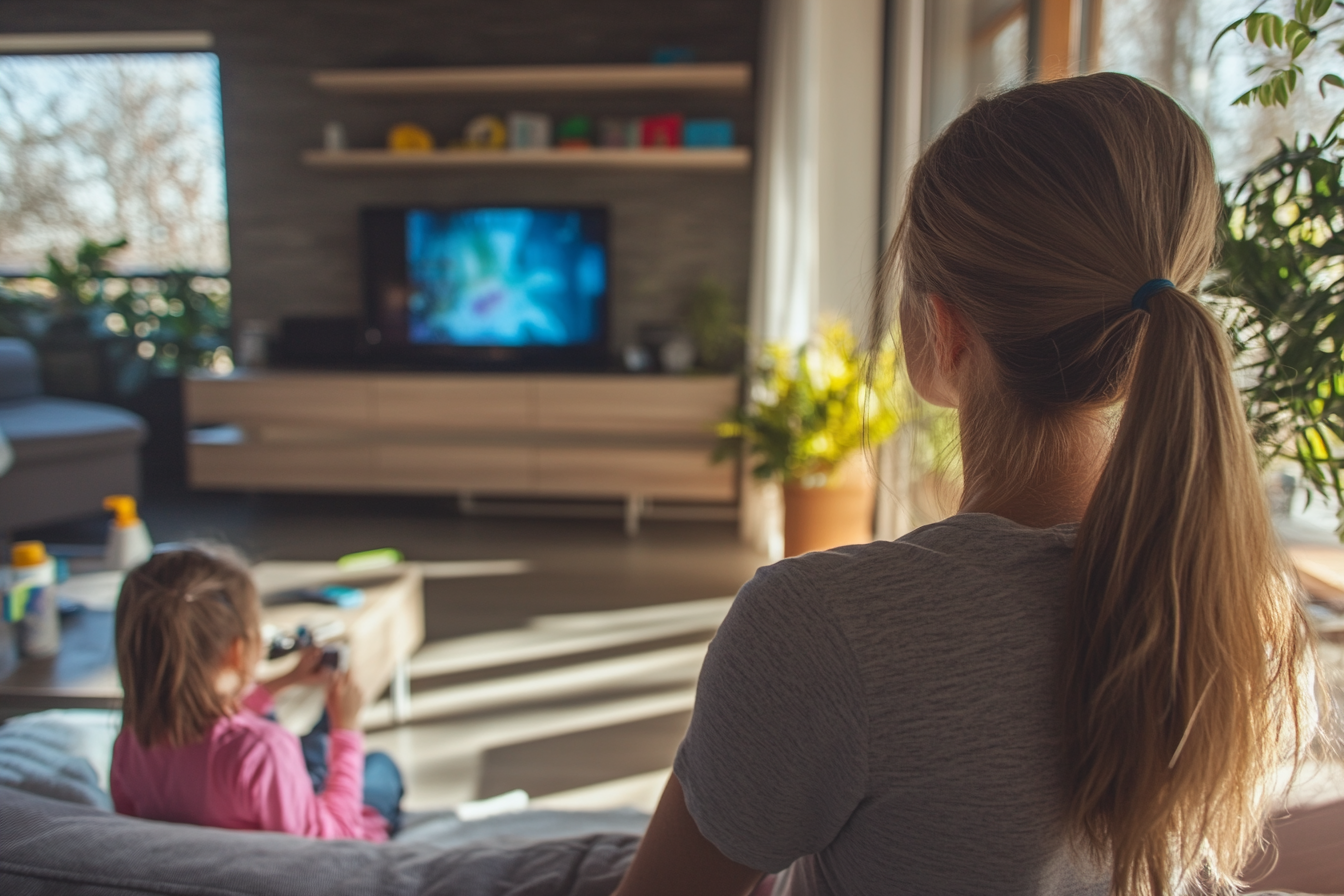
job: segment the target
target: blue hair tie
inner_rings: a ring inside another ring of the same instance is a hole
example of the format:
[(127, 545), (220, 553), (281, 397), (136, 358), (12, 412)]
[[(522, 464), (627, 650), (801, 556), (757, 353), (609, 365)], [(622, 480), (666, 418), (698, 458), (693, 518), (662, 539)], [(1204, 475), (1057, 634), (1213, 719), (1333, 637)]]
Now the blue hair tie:
[(1148, 299), (1157, 292), (1167, 289), (1176, 289), (1175, 285), (1172, 281), (1164, 279), (1153, 279), (1143, 284), (1134, 294), (1131, 300), (1131, 310), (1147, 311)]

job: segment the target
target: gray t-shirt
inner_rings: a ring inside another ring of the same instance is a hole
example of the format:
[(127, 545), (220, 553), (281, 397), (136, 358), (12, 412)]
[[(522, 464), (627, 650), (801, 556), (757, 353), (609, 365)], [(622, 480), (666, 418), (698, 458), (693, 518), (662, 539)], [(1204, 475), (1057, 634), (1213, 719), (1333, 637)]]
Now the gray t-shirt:
[(961, 514), (898, 539), (804, 555), (762, 569), (741, 591), (712, 643), (700, 677), (692, 723), (674, 763), (690, 811), (703, 835), (737, 863), (767, 872), (785, 869), (775, 893), (796, 896), (927, 894), (1107, 894), (1110, 870), (1098, 868), (1071, 848), (1063, 826), (1064, 783), (1059, 742), (1058, 665), (1067, 570), (1077, 526), (1032, 529), (989, 514)]

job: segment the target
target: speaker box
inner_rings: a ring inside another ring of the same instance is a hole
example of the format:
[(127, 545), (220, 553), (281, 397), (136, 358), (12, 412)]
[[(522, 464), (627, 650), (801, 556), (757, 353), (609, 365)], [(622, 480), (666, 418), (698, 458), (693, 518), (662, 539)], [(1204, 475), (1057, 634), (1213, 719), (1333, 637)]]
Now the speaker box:
[(350, 366), (356, 364), (361, 325), (357, 316), (307, 316), (282, 318), (274, 360), (283, 365), (306, 366)]

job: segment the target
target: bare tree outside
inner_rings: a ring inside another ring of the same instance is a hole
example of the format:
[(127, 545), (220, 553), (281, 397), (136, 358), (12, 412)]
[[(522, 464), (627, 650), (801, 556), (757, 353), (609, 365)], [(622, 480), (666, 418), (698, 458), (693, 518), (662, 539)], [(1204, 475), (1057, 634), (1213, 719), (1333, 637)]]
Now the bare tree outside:
[(222, 274), (229, 269), (217, 58), (211, 53), (0, 57), (0, 273), (27, 274), (43, 270), (47, 251), (69, 257), (85, 237), (106, 242), (125, 236), (129, 246), (115, 257), (116, 268), (128, 274), (183, 269)]
[[(1225, 37), (1210, 56), (1212, 41), (1227, 24), (1254, 8), (1254, 0), (1102, 0), (1100, 69), (1124, 72), (1150, 81), (1180, 101), (1206, 127), (1223, 180), (1234, 181), (1276, 151), (1279, 138), (1291, 142), (1297, 131), (1323, 132), (1337, 111), (1313, 90), (1298, 90), (1287, 108), (1231, 106), (1233, 100), (1256, 82), (1247, 71), (1263, 60), (1263, 49), (1252, 49), (1238, 34)], [(1306, 83), (1313, 84), (1328, 68), (1313, 76), (1313, 66), (1308, 60)]]

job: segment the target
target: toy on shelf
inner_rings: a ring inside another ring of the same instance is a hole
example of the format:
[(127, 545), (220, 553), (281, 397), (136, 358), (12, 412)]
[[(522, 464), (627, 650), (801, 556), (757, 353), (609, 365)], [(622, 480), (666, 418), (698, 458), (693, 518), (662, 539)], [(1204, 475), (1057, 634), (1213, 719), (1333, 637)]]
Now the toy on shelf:
[(503, 149), (508, 143), (508, 132), (504, 123), (498, 116), (486, 114), (477, 116), (469, 121), (464, 130), (464, 146), (473, 149)]
[(508, 116), (508, 137), (509, 147), (513, 149), (535, 149), (546, 148), (551, 145), (551, 132), (552, 128), (550, 116), (544, 114), (520, 112), (511, 112)]
[(413, 123), (401, 123), (392, 127), (388, 132), (387, 141), (388, 149), (395, 152), (407, 152), (428, 151), (434, 149), (434, 140), (432, 136), (425, 128)]
[(573, 149), (591, 148), (592, 144), (592, 121), (590, 117), (583, 115), (571, 115), (561, 121), (556, 131), (557, 145), (562, 148)]
[(734, 146), (734, 127), (732, 121), (727, 119), (692, 119), (685, 122), (683, 130), (683, 143), (688, 148), (721, 148)]
[(644, 117), (641, 122), (641, 146), (651, 148), (677, 147), (682, 145), (683, 119), (679, 114)]
[(347, 149), (347, 139), (344, 125), (338, 121), (329, 121), (324, 124), (323, 135), (323, 145), (326, 150), (335, 152)]
[(665, 65), (686, 64), (695, 62), (696, 56), (694, 48), (685, 46), (667, 46), (656, 48), (651, 55), (651, 62), (656, 65)]

